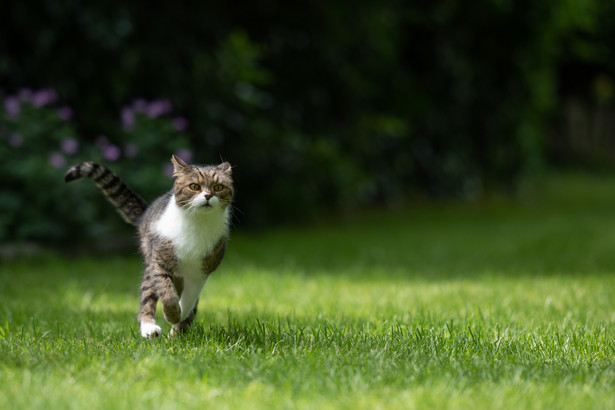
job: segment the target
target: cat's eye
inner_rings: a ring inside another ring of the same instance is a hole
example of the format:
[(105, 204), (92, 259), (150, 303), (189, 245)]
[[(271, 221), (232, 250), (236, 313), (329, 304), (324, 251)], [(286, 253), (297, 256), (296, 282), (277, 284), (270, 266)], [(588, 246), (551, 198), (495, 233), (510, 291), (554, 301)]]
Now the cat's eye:
[(197, 191), (201, 189), (200, 185), (195, 183), (191, 183), (189, 186), (190, 189), (194, 191)]
[(223, 190), (224, 188), (224, 186), (220, 184), (217, 184), (212, 187), (215, 192), (219, 192)]

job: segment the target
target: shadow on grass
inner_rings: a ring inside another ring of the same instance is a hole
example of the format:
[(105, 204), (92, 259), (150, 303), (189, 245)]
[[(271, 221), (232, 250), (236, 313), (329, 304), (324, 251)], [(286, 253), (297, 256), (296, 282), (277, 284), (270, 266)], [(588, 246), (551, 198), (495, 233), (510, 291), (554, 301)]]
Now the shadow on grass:
[(572, 216), (566, 213), (555, 214), (539, 209), (490, 210), (484, 214), (479, 208), (454, 208), (435, 212), (414, 213), (410, 210), (382, 215), (380, 219), (373, 215), (363, 223), (356, 221), (349, 226), (310, 228), (302, 230), (283, 230), (261, 235), (236, 235), (230, 243), (225, 265), (238, 270), (245, 266), (272, 271), (293, 270), (307, 274), (346, 275), (356, 279), (419, 278), (425, 280), (480, 277), (486, 274), (513, 276), (600, 274), (612, 272), (615, 265), (615, 215), (583, 213)]
[(404, 209), (368, 212), (354, 215), (343, 221), (331, 220), (299, 229), (283, 229), (259, 235), (236, 235), (230, 243), (227, 261), (234, 267), (252, 264), (258, 268), (267, 270), (294, 269), (311, 274), (321, 272), (327, 274), (377, 278), (398, 277), (414, 277), (433, 280), (499, 274), (510, 276), (611, 274), (615, 266), (615, 178), (569, 174), (550, 176), (534, 183), (529, 196), (516, 198), (489, 198), (473, 203), (419, 203)]

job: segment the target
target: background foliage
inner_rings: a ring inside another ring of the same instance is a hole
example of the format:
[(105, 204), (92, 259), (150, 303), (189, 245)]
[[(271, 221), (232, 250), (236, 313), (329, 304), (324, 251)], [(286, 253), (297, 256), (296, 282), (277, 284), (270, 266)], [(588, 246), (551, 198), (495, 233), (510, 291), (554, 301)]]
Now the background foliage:
[[(112, 210), (84, 183), (75, 187), (62, 184), (64, 165), (84, 159), (103, 160), (150, 201), (171, 185), (163, 174), (171, 152), (180, 152), (203, 164), (227, 159), (236, 166), (238, 223), (256, 226), (322, 215), (331, 211), (357, 208), (372, 203), (395, 203), (415, 193), (473, 198), (490, 189), (514, 189), (521, 176), (541, 170), (546, 160), (565, 159), (566, 153), (549, 149), (558, 136), (563, 95), (576, 95), (594, 105), (612, 104), (614, 66), (612, 21), (615, 16), (615, 6), (606, 1), (561, 0), (552, 2), (480, 0), (467, 6), (452, 0), (412, 3), (401, 1), (309, 3), (300, 6), (285, 2), (152, 2), (146, 7), (114, 0), (83, 3), (70, 0), (41, 2), (37, 8), (22, 2), (9, 2), (0, 17), (0, 90), (4, 105), (0, 121), (0, 207), (0, 240), (63, 240), (109, 233), (107, 219), (116, 220)], [(43, 104), (31, 101), (32, 95), (45, 91), (53, 96)], [(75, 141), (79, 149), (66, 151), (67, 140)]]

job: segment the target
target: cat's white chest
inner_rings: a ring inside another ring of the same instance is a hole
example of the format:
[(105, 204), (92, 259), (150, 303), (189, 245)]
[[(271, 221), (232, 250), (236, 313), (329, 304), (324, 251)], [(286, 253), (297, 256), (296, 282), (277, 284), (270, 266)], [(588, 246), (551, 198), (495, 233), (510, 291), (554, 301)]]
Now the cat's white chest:
[(229, 213), (228, 209), (214, 209), (207, 212), (192, 212), (181, 209), (176, 203), (173, 195), (167, 206), (156, 223), (154, 228), (156, 233), (172, 242), (180, 264), (185, 263), (191, 265), (200, 263), (204, 257), (211, 253), (222, 237), (227, 234)]
[(157, 234), (171, 241), (178, 259), (177, 269), (174, 275), (183, 278), (184, 286), (180, 298), (181, 320), (185, 320), (194, 307), (197, 301), (202, 288), (207, 280), (208, 275), (203, 274), (202, 268), (203, 258), (207, 256), (212, 252), (223, 236), (227, 235), (229, 213), (228, 209), (215, 208), (205, 212), (194, 212), (184, 210), (177, 206), (173, 195), (161, 216), (155, 224), (154, 229)]

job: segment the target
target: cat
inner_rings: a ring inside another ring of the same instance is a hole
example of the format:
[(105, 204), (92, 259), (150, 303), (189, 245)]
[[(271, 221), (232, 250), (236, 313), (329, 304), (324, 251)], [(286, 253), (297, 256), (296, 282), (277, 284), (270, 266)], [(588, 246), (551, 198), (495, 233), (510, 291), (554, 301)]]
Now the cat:
[(162, 332), (155, 320), (156, 306), (160, 298), (165, 319), (172, 325), (170, 336), (186, 333), (195, 318), (200, 293), (209, 276), (219, 265), (226, 251), (234, 192), (231, 165), (227, 162), (214, 166), (189, 165), (174, 154), (171, 159), (175, 181), (172, 189), (149, 205), (128, 187), (120, 178), (104, 165), (91, 162), (83, 162), (70, 167), (65, 176), (65, 181), (69, 182), (84, 177), (91, 178), (118, 211), (125, 221), (136, 226), (140, 237), (140, 247), (145, 266), (141, 287), (139, 320), (141, 336), (150, 340), (159, 337)]

